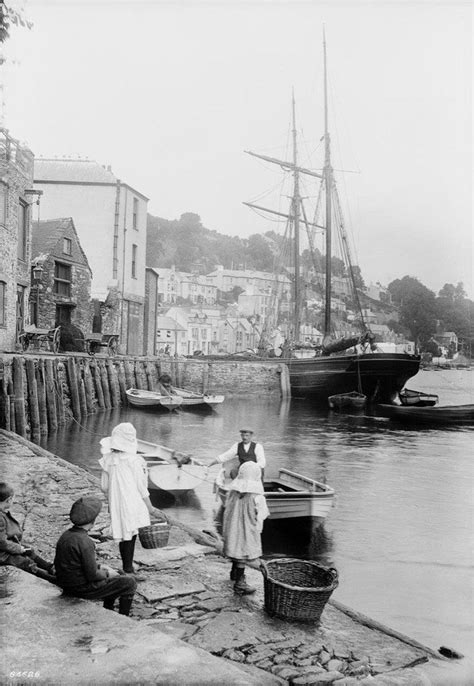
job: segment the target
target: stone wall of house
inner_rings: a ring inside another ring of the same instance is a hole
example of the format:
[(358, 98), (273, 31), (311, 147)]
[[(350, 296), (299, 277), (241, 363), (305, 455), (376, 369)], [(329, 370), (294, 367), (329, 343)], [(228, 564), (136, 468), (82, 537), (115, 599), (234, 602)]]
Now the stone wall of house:
[[(17, 339), (17, 289), (23, 289), (23, 321), (18, 323), (18, 330), (29, 323), (28, 296), (30, 277), (31, 224), (32, 198), (24, 192), (33, 187), (33, 170), (34, 156), (30, 150), (22, 146), (4, 129), (0, 129), (0, 180), (1, 208), (0, 225), (0, 279), (5, 285), (5, 322), (0, 327), (0, 350), (14, 350), (18, 348)], [(25, 254), (21, 260), (18, 256), (18, 219), (20, 200), (24, 202), (26, 209), (26, 229)]]
[[(74, 305), (71, 310), (71, 323), (80, 328), (84, 334), (91, 332), (92, 326), (90, 303), (90, 289), (91, 277), (89, 267), (77, 264), (71, 265), (71, 288), (70, 297), (61, 295), (54, 292), (55, 261), (54, 256), (50, 256), (42, 262), (43, 272), (38, 295), (39, 300), (38, 309), (38, 327), (52, 329), (56, 324), (56, 308), (57, 304)], [(32, 288), (32, 298), (36, 295), (34, 288)]]

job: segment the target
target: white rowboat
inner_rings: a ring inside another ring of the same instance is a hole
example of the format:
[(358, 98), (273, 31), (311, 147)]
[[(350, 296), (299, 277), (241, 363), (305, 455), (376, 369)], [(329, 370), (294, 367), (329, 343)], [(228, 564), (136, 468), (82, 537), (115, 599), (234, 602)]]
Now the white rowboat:
[(133, 388), (126, 390), (127, 400), (132, 406), (139, 407), (162, 407), (171, 410), (181, 406), (182, 402), (183, 402), (181, 396), (173, 396), (163, 395), (157, 392)]
[(182, 494), (192, 490), (206, 478), (206, 468), (193, 462), (193, 458), (167, 447), (138, 439), (138, 453), (146, 460), (148, 468), (148, 490), (163, 490), (176, 495)]
[(206, 406), (211, 407), (223, 403), (225, 399), (225, 395), (207, 394), (201, 394), (174, 387), (174, 391), (182, 400), (181, 407), (200, 406)]
[[(334, 489), (327, 485), (281, 467), (277, 478), (264, 481), (264, 491), (268, 508), (270, 513), (269, 520), (278, 520), (300, 518), (310, 518), (316, 523), (321, 522), (325, 519), (332, 507), (335, 495)], [(224, 507), (229, 485), (232, 479), (226, 478), (224, 483), (217, 483), (217, 490)]]

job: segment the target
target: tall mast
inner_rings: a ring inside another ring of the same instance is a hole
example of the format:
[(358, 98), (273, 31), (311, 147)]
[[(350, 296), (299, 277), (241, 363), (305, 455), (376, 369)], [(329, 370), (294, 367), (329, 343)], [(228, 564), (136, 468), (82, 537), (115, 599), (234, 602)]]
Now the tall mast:
[(331, 279), (332, 227), (331, 223), (332, 219), (332, 168), (330, 158), (330, 138), (328, 128), (328, 108), (327, 85), (327, 70), (326, 43), (325, 32), (323, 27), (324, 74), (324, 109), (325, 131), (325, 152), (324, 175), (326, 191), (326, 273), (325, 304), (324, 334), (327, 336), (331, 334)]
[(296, 120), (294, 90), (292, 93), (293, 137), (293, 154), (294, 176), (294, 190), (292, 202), (292, 212), (294, 223), (294, 267), (295, 271), (294, 288), (294, 331), (293, 333), (295, 342), (299, 342), (301, 312), (300, 291), (300, 259), (299, 255), (300, 243), (299, 230), (300, 208), (299, 175), (299, 171), (297, 165), (297, 141)]

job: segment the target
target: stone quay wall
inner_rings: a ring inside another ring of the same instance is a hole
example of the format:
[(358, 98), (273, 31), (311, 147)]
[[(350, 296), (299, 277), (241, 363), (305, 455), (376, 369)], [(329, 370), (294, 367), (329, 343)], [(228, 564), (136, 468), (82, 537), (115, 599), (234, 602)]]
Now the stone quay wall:
[(281, 392), (282, 370), (285, 366), (278, 362), (260, 362), (245, 360), (200, 360), (164, 357), (145, 358), (97, 355), (91, 357), (85, 354), (41, 355), (28, 354), (0, 356), (0, 428), (33, 438), (49, 434), (72, 419), (80, 422), (83, 417), (102, 410), (118, 407), (127, 403), (126, 389), (154, 390), (157, 386), (159, 376), (164, 373), (170, 374), (175, 385), (195, 392), (222, 393), (229, 395), (275, 395)]

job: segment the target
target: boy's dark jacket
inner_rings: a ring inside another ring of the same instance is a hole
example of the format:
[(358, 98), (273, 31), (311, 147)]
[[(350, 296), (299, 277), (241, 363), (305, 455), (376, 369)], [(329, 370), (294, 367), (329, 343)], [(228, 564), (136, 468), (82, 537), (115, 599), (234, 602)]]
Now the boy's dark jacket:
[(108, 572), (101, 569), (97, 562), (95, 552), (95, 545), (85, 529), (78, 526), (74, 526), (62, 534), (57, 543), (55, 561), (56, 577), (58, 585), (67, 591), (68, 588), (77, 590), (88, 587), (92, 584), (99, 585), (108, 577)]
[(0, 511), (0, 563), (5, 563), (10, 555), (19, 555), (22, 551), (22, 547), (20, 543), (22, 538), (22, 531), (19, 523), (13, 516), (10, 511), (5, 512)]

